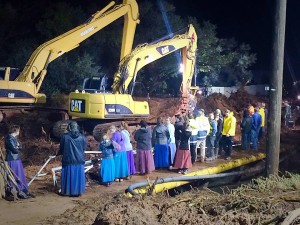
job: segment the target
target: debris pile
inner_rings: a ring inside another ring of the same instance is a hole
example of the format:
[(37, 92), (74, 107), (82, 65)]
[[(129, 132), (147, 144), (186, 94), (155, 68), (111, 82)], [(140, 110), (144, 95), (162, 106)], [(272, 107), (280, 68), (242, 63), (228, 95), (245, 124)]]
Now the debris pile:
[(179, 194), (175, 197), (171, 197), (164, 193), (153, 196), (137, 196), (130, 198), (120, 195), (116, 197), (105, 196), (101, 195), (94, 198), (92, 201), (82, 202), (76, 207), (67, 211), (59, 217), (46, 219), (43, 224), (107, 224), (147, 224), (151, 225), (162, 224), (168, 225), (175, 224), (221, 224), (241, 224), (245, 225), (256, 224), (277, 224), (291, 218), (295, 218), (294, 224), (299, 224), (300, 220), (300, 211), (293, 211), (300, 207), (300, 175), (287, 173), (283, 176), (274, 176), (270, 178), (261, 178), (252, 180), (250, 184), (239, 187), (231, 190), (226, 188), (217, 192), (208, 189), (204, 190), (195, 190)]

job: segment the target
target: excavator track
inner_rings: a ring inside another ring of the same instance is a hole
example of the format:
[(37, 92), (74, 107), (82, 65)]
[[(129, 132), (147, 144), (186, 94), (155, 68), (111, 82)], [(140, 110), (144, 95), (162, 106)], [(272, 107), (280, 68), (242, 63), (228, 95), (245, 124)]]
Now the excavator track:
[[(120, 125), (122, 120), (114, 120), (116, 121), (108, 120), (93, 120), (95, 121), (87, 120), (74, 119), (72, 120), (64, 120), (58, 121), (54, 124), (53, 129), (53, 133), (54, 137), (59, 138), (61, 138), (63, 134), (68, 131), (67, 130), (68, 124), (72, 121), (77, 121), (83, 133), (88, 133), (92, 135), (93, 135), (94, 139), (99, 142), (102, 140), (103, 135), (107, 133), (109, 127), (113, 125), (116, 126)], [(124, 120), (128, 125), (129, 127), (136, 126), (140, 123), (136, 120)], [(149, 123), (149, 125), (154, 125), (154, 123)]]

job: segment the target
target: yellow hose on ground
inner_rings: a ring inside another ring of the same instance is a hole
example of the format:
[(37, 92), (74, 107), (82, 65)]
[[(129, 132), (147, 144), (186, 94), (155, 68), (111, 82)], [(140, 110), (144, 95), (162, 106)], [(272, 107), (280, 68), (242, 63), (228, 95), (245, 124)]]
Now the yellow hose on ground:
[[(258, 153), (258, 154), (245, 157), (231, 161), (224, 163), (221, 164), (217, 166), (207, 168), (184, 175), (182, 176), (198, 176), (203, 175), (216, 174), (229, 170), (263, 159), (267, 156), (263, 153)], [(178, 187), (182, 185), (190, 183), (187, 181), (178, 181), (176, 182), (170, 182), (158, 184), (155, 185), (153, 192), (156, 193), (162, 192), (171, 189)], [(135, 189), (134, 191), (139, 194), (147, 193), (150, 187), (151, 186), (145, 186), (147, 187), (139, 188)], [(130, 197), (132, 196), (129, 192), (125, 194)]]

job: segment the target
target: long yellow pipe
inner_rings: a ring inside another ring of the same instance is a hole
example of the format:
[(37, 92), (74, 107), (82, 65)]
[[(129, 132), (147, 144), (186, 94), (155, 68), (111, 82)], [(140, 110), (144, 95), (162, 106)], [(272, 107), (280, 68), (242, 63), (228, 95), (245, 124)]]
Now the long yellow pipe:
[[(182, 176), (196, 176), (214, 174), (220, 173), (225, 171), (245, 165), (265, 158), (267, 156), (263, 153), (258, 153), (258, 154), (234, 160), (229, 162), (223, 163), (217, 166), (211, 167), (197, 171), (184, 175)], [(166, 183), (156, 184), (154, 188), (154, 193), (157, 193), (172, 189), (182, 185), (190, 183), (187, 181), (179, 181), (177, 182), (170, 182)], [(149, 186), (141, 188), (135, 189), (135, 192), (139, 194), (147, 193), (147, 192), (150, 187)], [(132, 194), (128, 193), (125, 195), (130, 196)]]

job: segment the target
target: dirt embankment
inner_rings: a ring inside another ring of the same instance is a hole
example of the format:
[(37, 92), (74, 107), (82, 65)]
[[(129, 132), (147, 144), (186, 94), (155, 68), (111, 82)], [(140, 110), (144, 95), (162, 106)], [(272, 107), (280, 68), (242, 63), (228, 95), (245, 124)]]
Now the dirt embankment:
[[(278, 224), (286, 219), (288, 213), (300, 207), (299, 199), (300, 187), (300, 176), (296, 174), (288, 174), (283, 177), (275, 176), (269, 179), (260, 178), (252, 181), (249, 185), (240, 187), (233, 190), (223, 189), (223, 192), (216, 192), (208, 189), (204, 190), (195, 190), (183, 193), (171, 198), (167, 193), (158, 194), (153, 196), (138, 196), (130, 198), (120, 195), (114, 197), (110, 196), (98, 195), (90, 201), (82, 202), (72, 209), (67, 211), (59, 217), (43, 220), (40, 224), (80, 224), (85, 225), (116, 224), (146, 224), (153, 225), (162, 224), (166, 225), (181, 224), (202, 224), (206, 225), (217, 224), (223, 225), (230, 224), (248, 225), (253, 224)], [(299, 224), (300, 218), (295, 220), (293, 224)]]

